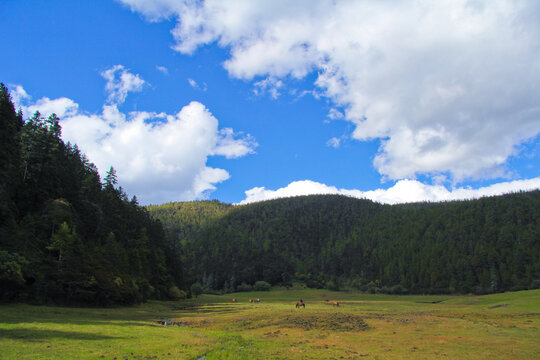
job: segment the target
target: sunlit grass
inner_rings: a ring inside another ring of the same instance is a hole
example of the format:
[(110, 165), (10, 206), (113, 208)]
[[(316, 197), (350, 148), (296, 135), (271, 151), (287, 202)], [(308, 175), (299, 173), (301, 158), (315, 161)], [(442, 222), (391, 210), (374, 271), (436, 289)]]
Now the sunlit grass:
[[(71, 308), (23, 305), (0, 305), (0, 359), (259, 359), (361, 359), (419, 358), (426, 359), (536, 359), (540, 353), (540, 290), (482, 296), (399, 296), (333, 292), (322, 290), (277, 290), (269, 292), (231, 294), (222, 296), (203, 295), (196, 299), (174, 302), (150, 302), (141, 306), (110, 308)], [(302, 298), (307, 304), (306, 309), (295, 309), (295, 303)], [(166, 319), (177, 326), (164, 326), (157, 322)], [(248, 303), (250, 298), (261, 298), (260, 304)], [(339, 301), (340, 307), (331, 306), (332, 301)], [(237, 298), (239, 303), (232, 303), (232, 298)]]

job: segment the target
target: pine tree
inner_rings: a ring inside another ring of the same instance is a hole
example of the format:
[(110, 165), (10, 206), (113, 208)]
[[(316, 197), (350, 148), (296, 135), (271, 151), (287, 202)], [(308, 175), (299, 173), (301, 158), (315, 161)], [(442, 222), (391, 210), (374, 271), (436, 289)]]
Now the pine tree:
[(19, 180), (20, 159), (20, 135), (23, 124), (22, 117), (22, 113), (16, 113), (8, 89), (0, 82), (0, 238), (5, 241), (13, 236), (13, 221), (15, 205), (14, 200), (17, 185)]
[(118, 184), (118, 180), (116, 172), (116, 170), (111, 166), (105, 177), (104, 182), (104, 187), (106, 190), (110, 190), (115, 189), (117, 184)]

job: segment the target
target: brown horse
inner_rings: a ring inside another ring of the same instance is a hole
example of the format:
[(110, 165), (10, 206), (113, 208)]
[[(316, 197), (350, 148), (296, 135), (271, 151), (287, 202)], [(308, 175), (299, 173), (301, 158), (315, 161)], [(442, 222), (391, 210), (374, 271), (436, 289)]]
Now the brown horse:
[(249, 303), (253, 303), (253, 299), (249, 299)]
[(237, 299), (235, 297), (232, 301), (235, 303), (237, 303)]
[(297, 302), (296, 304), (296, 308), (300, 308), (301, 307), (305, 308), (305, 303), (303, 302)]
[(339, 302), (335, 301), (333, 302), (333, 306), (338, 307), (339, 307)]

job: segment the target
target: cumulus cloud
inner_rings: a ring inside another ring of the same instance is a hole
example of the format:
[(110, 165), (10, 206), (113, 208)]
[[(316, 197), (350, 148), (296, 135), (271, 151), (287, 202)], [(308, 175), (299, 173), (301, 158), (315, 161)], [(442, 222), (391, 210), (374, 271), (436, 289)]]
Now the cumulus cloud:
[(38, 111), (44, 116), (47, 117), (54, 113), (60, 118), (68, 116), (72, 116), (76, 114), (78, 110), (78, 104), (73, 101), (73, 100), (63, 97), (56, 99), (52, 99), (52, 100), (47, 97), (43, 97), (33, 104), (33, 105), (25, 107), (26, 111), (22, 111), (26, 114), (31, 115)]
[(207, 166), (207, 161), (210, 156), (224, 156), (228, 158), (237, 158), (253, 152), (258, 143), (249, 135), (237, 134), (230, 128), (219, 129), (218, 121), (204, 105), (195, 101), (185, 106), (176, 114), (172, 114), (137, 111), (126, 114), (119, 110), (118, 104), (105, 104), (100, 114), (90, 114), (80, 111), (74, 101), (65, 98), (55, 99), (43, 98), (34, 103), (28, 105), (22, 109), (37, 109), (45, 116), (52, 110), (61, 116), (62, 136), (65, 141), (76, 143), (79, 147), (99, 169), (103, 177), (111, 166), (116, 168), (120, 183), (129, 195), (137, 195), (142, 204), (205, 198), (208, 193), (216, 189), (215, 185), (228, 179), (230, 175), (226, 170)]
[(78, 112), (78, 104), (70, 99), (63, 97), (51, 100), (50, 98), (44, 97), (34, 102), (31, 101), (31, 97), (21, 85), (9, 85), (12, 88), (11, 93), (12, 100), (16, 108), (20, 108), (26, 117), (31, 117), (38, 110), (42, 116), (47, 117), (54, 113), (59, 117), (72, 116)]
[(235, 134), (232, 128), (224, 128), (219, 131), (219, 138), (211, 154), (224, 156), (229, 159), (234, 158), (238, 158), (254, 152), (254, 148), (258, 146), (258, 145), (254, 138), (249, 135), (239, 138), (238, 135), (242, 136), (244, 134)]
[(103, 78), (107, 80), (105, 88), (109, 95), (107, 101), (110, 103), (119, 104), (123, 104), (129, 92), (138, 92), (142, 91), (145, 81), (136, 74), (131, 73), (121, 65), (116, 65), (111, 68), (102, 72), (101, 74)]
[(380, 189), (369, 191), (342, 189), (309, 180), (297, 181), (291, 183), (285, 187), (274, 190), (270, 190), (263, 187), (256, 187), (246, 191), (246, 198), (239, 204), (244, 204), (287, 197), (322, 194), (338, 194), (363, 199), (367, 199), (386, 204), (393, 204), (426, 201), (434, 202), (456, 200), (465, 200), (514, 192), (524, 190), (532, 190), (540, 188), (540, 177), (531, 179), (500, 183), (478, 189), (462, 188), (447, 189), (443, 186), (424, 184), (415, 180), (401, 180), (388, 189)]
[(223, 64), (232, 77), (256, 81), (258, 92), (265, 88), (264, 78), (284, 82), (288, 77), (301, 78), (312, 72), (318, 74), (314, 85), (336, 105), (344, 109), (344, 119), (354, 125), (353, 138), (362, 141), (378, 139), (382, 142), (373, 164), (384, 178), (393, 179), (413, 178), (420, 174), (432, 176), (449, 175), (454, 182), (472, 178), (491, 178), (504, 174), (508, 158), (517, 154), (521, 143), (540, 134), (540, 3), (536, 1), (487, 0), (397, 1), (300, 1), (273, 0), (244, 2), (213, 0), (198, 2), (181, 2), (170, 0), (122, 0), (126, 5), (153, 20), (175, 17), (179, 20), (172, 32), (176, 42), (175, 49), (188, 55), (199, 47), (214, 42), (230, 51), (230, 56)]
[(26, 92), (22, 86), (13, 84), (8, 85), (10, 86), (11, 92), (10, 92), (12, 100), (14, 104), (17, 108), (21, 106), (23, 102), (25, 102), (30, 99), (30, 95)]

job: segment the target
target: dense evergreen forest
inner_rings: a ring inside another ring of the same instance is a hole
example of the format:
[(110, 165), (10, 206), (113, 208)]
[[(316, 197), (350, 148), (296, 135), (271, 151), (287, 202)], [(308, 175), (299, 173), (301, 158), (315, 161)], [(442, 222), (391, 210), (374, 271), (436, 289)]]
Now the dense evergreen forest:
[(44, 303), (101, 305), (134, 303), (150, 299), (177, 299), (186, 296), (186, 290), (222, 293), (279, 285), (394, 293), (487, 293), (540, 287), (540, 190), (465, 201), (388, 205), (336, 195), (303, 196), (238, 206), (212, 201), (187, 202), (141, 207), (134, 196), (130, 199), (119, 185), (113, 168), (101, 179), (96, 168), (76, 146), (62, 141), (59, 119), (55, 115), (45, 118), (37, 112), (27, 120), (14, 107), (8, 89), (0, 83), (0, 300)]
[(487, 293), (540, 287), (540, 190), (467, 201), (394, 205), (383, 205), (369, 201), (334, 195), (306, 196), (282, 199), (240, 206), (233, 206), (213, 201), (174, 203), (148, 207), (150, 213), (164, 224), (172, 242), (176, 242), (181, 249), (186, 283), (199, 286), (208, 292), (223, 292), (248, 289), (257, 282), (263, 281), (273, 285), (304, 284), (313, 288), (356, 289), (371, 292), (404, 293)]
[(114, 169), (111, 168), (104, 180), (100, 179), (97, 168), (73, 145), (62, 142), (59, 121), (55, 114), (45, 119), (37, 112), (25, 122), (21, 112), (16, 112), (7, 88), (1, 83), (0, 90), (0, 299), (6, 301), (24, 301), (46, 303), (102, 305), (139, 302), (149, 298), (178, 298), (186, 294), (178, 288), (183, 288), (181, 268), (174, 244), (168, 243), (161, 224), (150, 217), (145, 208), (138, 205), (136, 197), (130, 199), (118, 184)]

